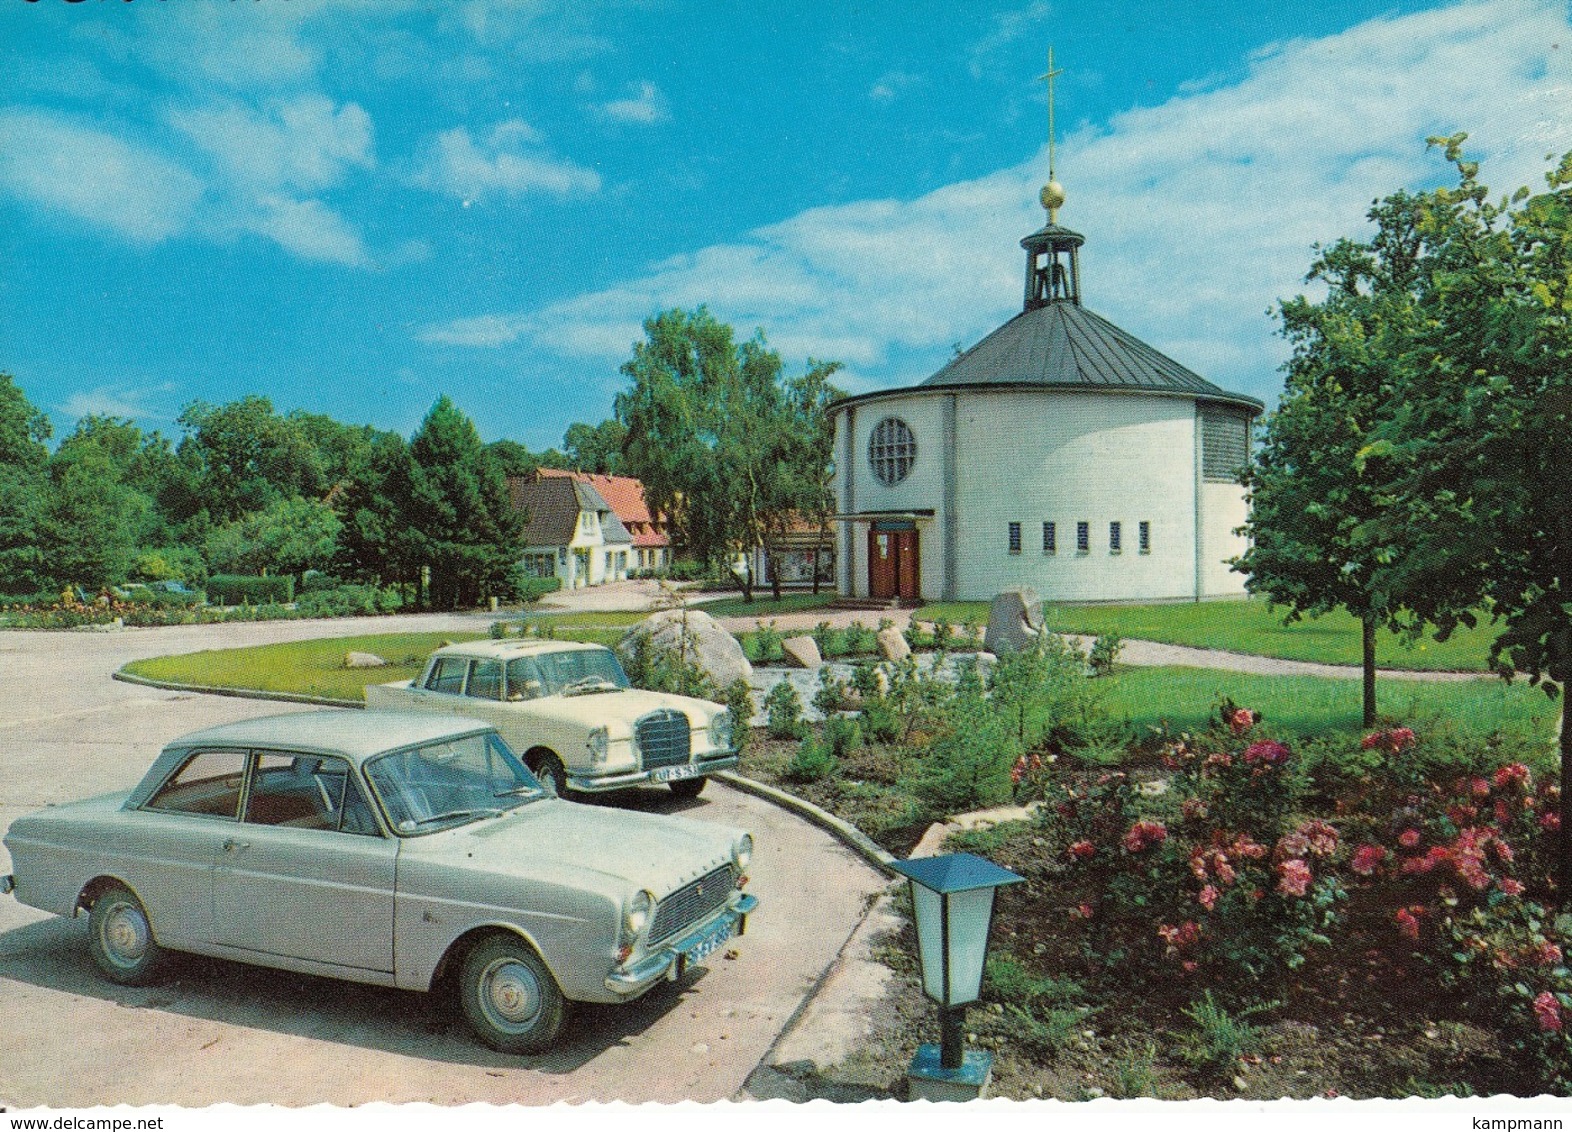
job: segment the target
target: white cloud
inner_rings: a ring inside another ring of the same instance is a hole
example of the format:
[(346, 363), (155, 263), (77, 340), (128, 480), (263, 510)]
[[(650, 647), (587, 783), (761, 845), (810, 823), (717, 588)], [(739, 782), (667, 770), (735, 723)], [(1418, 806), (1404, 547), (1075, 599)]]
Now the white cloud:
[(350, 167), (373, 168), (373, 122), (358, 104), (348, 103), (336, 108), (331, 100), (319, 94), (305, 94), (254, 109), (237, 102), (171, 109), (167, 116), (170, 123), (214, 159), (220, 174), (245, 193), (265, 193), (287, 188), (309, 193), (340, 185)]
[(980, 78), (995, 62), (995, 58), (1002, 50), (1029, 33), (1051, 15), (1051, 5), (1045, 0), (1035, 0), (1025, 8), (1001, 13), (994, 16), (990, 30), (969, 48), (969, 69), (974, 78)]
[[(1369, 202), (1393, 190), (1449, 180), (1444, 162), (1424, 147), (1425, 135), (1467, 129), (1488, 181), (1503, 191), (1538, 180), (1546, 152), (1572, 149), (1572, 81), (1552, 44), (1572, 42), (1561, 10), (1515, 0), (1496, 0), (1371, 21), (1322, 40), (1277, 44), (1256, 53), (1243, 80), (1128, 112), (1063, 139), (1058, 168), (1071, 197), (1059, 220), (1088, 235), (1081, 262), (1086, 304), (1220, 384), (1267, 398), (1276, 391), (1283, 348), (1267, 309), (1299, 289), (1315, 243), (1361, 232)], [(496, 348), (519, 342), (563, 355), (619, 360), (641, 336), (641, 321), (659, 309), (704, 303), (744, 334), (761, 325), (787, 357), (844, 360), (865, 380), (887, 385), (920, 380), (943, 364), (957, 340), (968, 346), (1019, 310), (1024, 260), (1017, 240), (1044, 221), (1034, 199), (1047, 165), (1041, 152), (1026, 163), (906, 201), (868, 201), (810, 210), (737, 240), (664, 261), (613, 287), (530, 311), (488, 314), (426, 329), (427, 340)]]
[(526, 123), (515, 119), (498, 124), (484, 142), (478, 145), (465, 127), (456, 127), (437, 136), (414, 178), (416, 185), (449, 194), (467, 203), (497, 193), (516, 195), (538, 191), (560, 195), (598, 192), (602, 182), (596, 171), (550, 155), (542, 146), (540, 134)]
[(634, 85), (635, 96), (628, 98), (609, 101), (600, 106), (601, 115), (616, 121), (639, 124), (653, 124), (666, 120), (669, 116), (665, 99), (654, 83), (645, 81)]
[(63, 213), (108, 230), (136, 244), (155, 244), (182, 232), (190, 222), (203, 191), (202, 183), (185, 169), (148, 147), (128, 142), (98, 128), (82, 125), (61, 115), (38, 110), (15, 109), (0, 111), (0, 188), (48, 212)]
[(121, 384), (101, 385), (89, 390), (73, 392), (56, 410), (61, 415), (77, 420), (87, 416), (104, 416), (138, 420), (168, 421), (173, 419), (168, 413), (149, 410), (144, 403), (147, 397), (172, 392), (174, 385), (166, 383), (150, 388), (135, 388)]
[(286, 250), (305, 259), (357, 267), (371, 266), (371, 260), (356, 230), (333, 210), (314, 199), (299, 200), (278, 196), (266, 196), (257, 201), (258, 213), (246, 223), (246, 227), (273, 240)]

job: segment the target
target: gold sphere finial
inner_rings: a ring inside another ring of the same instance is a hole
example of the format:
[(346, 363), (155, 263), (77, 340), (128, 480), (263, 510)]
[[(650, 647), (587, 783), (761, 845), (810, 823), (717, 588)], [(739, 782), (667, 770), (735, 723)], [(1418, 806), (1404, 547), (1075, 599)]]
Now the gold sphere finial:
[(1066, 194), (1062, 185), (1056, 181), (1051, 180), (1041, 189), (1040, 200), (1043, 207), (1051, 212), (1055, 211), (1064, 205), (1066, 198)]

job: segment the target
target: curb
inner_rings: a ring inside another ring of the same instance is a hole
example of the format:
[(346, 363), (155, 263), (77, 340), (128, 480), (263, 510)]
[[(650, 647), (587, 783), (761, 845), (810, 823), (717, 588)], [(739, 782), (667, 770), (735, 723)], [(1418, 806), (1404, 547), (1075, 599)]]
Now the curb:
[[(756, 796), (794, 813), (830, 833), (884, 874), (891, 877), (898, 875), (891, 866), (896, 859), (860, 830), (813, 804), (779, 789), (729, 771), (723, 771), (710, 776), (739, 791)], [(183, 684), (137, 676), (121, 669), (112, 674), (112, 679), (136, 685), (172, 691), (334, 707), (364, 709), (364, 702), (334, 698), (226, 687)]]
[(892, 866), (896, 859), (856, 827), (813, 804), (779, 789), (730, 771), (722, 771), (710, 776), (741, 792), (754, 795), (796, 814), (830, 833), (887, 876), (894, 877), (898, 875)]
[(237, 698), (274, 701), (331, 707), (364, 708), (364, 702), (328, 697), (321, 697), (298, 694), (216, 686), (192, 685), (152, 679), (129, 673), (122, 669), (112, 673), (111, 679), (136, 685), (165, 690), (225, 696)]

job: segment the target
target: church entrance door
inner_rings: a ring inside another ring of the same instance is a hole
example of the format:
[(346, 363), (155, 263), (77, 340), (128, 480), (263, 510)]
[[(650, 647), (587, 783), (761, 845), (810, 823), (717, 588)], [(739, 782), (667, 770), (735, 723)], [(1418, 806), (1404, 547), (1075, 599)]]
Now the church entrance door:
[(896, 598), (913, 601), (920, 600), (920, 565), (918, 533), (914, 526), (903, 529), (882, 529), (884, 524), (876, 524), (869, 530), (869, 596), (880, 600)]

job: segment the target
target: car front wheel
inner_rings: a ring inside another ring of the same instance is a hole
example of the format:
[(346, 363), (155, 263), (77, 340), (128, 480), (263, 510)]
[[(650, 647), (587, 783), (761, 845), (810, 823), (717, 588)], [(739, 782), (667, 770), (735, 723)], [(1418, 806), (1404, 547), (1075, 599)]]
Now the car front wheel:
[(147, 915), (136, 896), (122, 885), (112, 885), (104, 890), (93, 903), (89, 919), (91, 955), (101, 970), (111, 981), (126, 985), (138, 985), (151, 981), (167, 954), (155, 941)]
[(550, 972), (528, 944), (511, 936), (495, 935), (478, 944), (464, 960), (461, 978), (461, 1005), (470, 1024), (483, 1042), (497, 1051), (512, 1054), (533, 1054), (550, 1047), (560, 1031), (567, 1016), (567, 1003)]
[(707, 777), (697, 777), (673, 781), (668, 784), (671, 791), (677, 798), (686, 800), (697, 798), (704, 789), (707, 782)]

